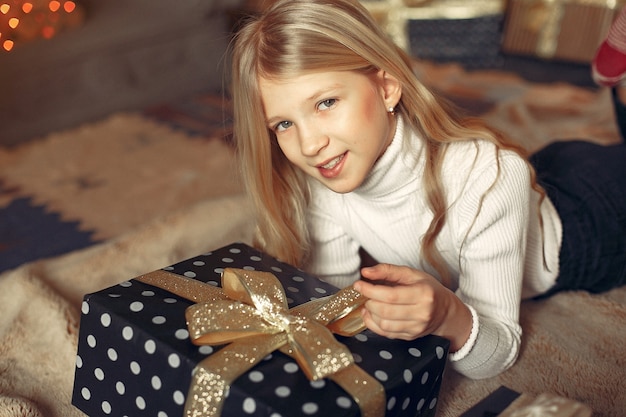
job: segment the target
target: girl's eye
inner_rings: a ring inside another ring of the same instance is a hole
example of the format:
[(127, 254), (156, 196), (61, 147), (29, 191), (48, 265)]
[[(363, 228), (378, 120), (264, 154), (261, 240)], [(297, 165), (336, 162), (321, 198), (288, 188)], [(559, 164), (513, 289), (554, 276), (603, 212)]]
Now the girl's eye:
[(285, 130), (292, 126), (292, 122), (286, 121), (282, 121), (275, 125), (274, 130), (276, 132), (280, 132)]
[(326, 110), (330, 108), (335, 104), (337, 100), (335, 99), (328, 99), (324, 100), (318, 104), (318, 109), (321, 110)]

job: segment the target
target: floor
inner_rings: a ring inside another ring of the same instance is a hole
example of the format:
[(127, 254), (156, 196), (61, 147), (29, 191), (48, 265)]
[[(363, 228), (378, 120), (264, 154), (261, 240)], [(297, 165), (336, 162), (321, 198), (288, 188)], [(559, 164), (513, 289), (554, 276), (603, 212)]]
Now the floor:
[(596, 86), (591, 77), (591, 70), (589, 64), (584, 64), (565, 62), (552, 62), (534, 58), (513, 56), (505, 56), (502, 69), (518, 73), (522, 77), (530, 81), (537, 82), (566, 82), (577, 86), (595, 88)]

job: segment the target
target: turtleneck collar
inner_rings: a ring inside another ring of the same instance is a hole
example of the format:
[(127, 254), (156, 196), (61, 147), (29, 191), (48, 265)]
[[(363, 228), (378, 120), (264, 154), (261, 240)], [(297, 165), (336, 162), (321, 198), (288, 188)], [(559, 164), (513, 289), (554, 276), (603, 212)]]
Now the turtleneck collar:
[(401, 115), (398, 114), (395, 134), (390, 144), (375, 164), (372, 170), (365, 180), (353, 193), (369, 199), (374, 198), (383, 197), (390, 194), (421, 177), (417, 170), (422, 149), (422, 142), (417, 135), (409, 128), (407, 128)]

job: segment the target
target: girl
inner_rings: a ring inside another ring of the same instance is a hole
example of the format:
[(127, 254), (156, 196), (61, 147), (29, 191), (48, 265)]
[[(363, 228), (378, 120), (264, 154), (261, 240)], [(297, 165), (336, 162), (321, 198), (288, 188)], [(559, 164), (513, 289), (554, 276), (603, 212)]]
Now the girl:
[[(450, 361), (456, 370), (474, 379), (493, 376), (512, 366), (518, 354), (521, 335), (519, 312), (521, 299), (578, 287), (600, 292), (625, 280), (626, 193), (625, 146), (610, 149), (583, 143), (556, 144), (532, 158), (539, 172), (537, 185), (534, 167), (523, 157), (523, 151), (475, 119), (463, 119), (448, 109), (414, 77), (409, 58), (381, 31), (366, 10), (355, 0), (279, 0), (261, 16), (249, 21), (237, 35), (233, 51), (233, 96), (235, 107), (235, 129), (246, 186), (256, 208), (258, 224), (257, 243), (261, 249), (341, 287), (351, 285), (369, 299), (362, 317), (372, 331), (390, 338), (411, 339), (434, 333), (451, 340)], [(364, 259), (374, 259), (372, 265), (362, 268)], [(575, 159), (582, 153), (588, 160)]]

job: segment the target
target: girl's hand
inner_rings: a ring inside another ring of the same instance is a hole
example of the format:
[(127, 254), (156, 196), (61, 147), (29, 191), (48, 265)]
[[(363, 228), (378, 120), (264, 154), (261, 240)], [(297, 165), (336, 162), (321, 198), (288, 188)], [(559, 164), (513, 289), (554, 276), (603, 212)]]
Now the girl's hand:
[(456, 295), (432, 276), (424, 272), (407, 267), (383, 264), (361, 269), (362, 276), (370, 281), (357, 281), (354, 285), (355, 289), (369, 299), (365, 304), (362, 315), (366, 326), (375, 333), (394, 339), (410, 340), (433, 333), (446, 338), (451, 341), (451, 352), (455, 352), (463, 346), (469, 337), (472, 327), (472, 318), (470, 310)]

